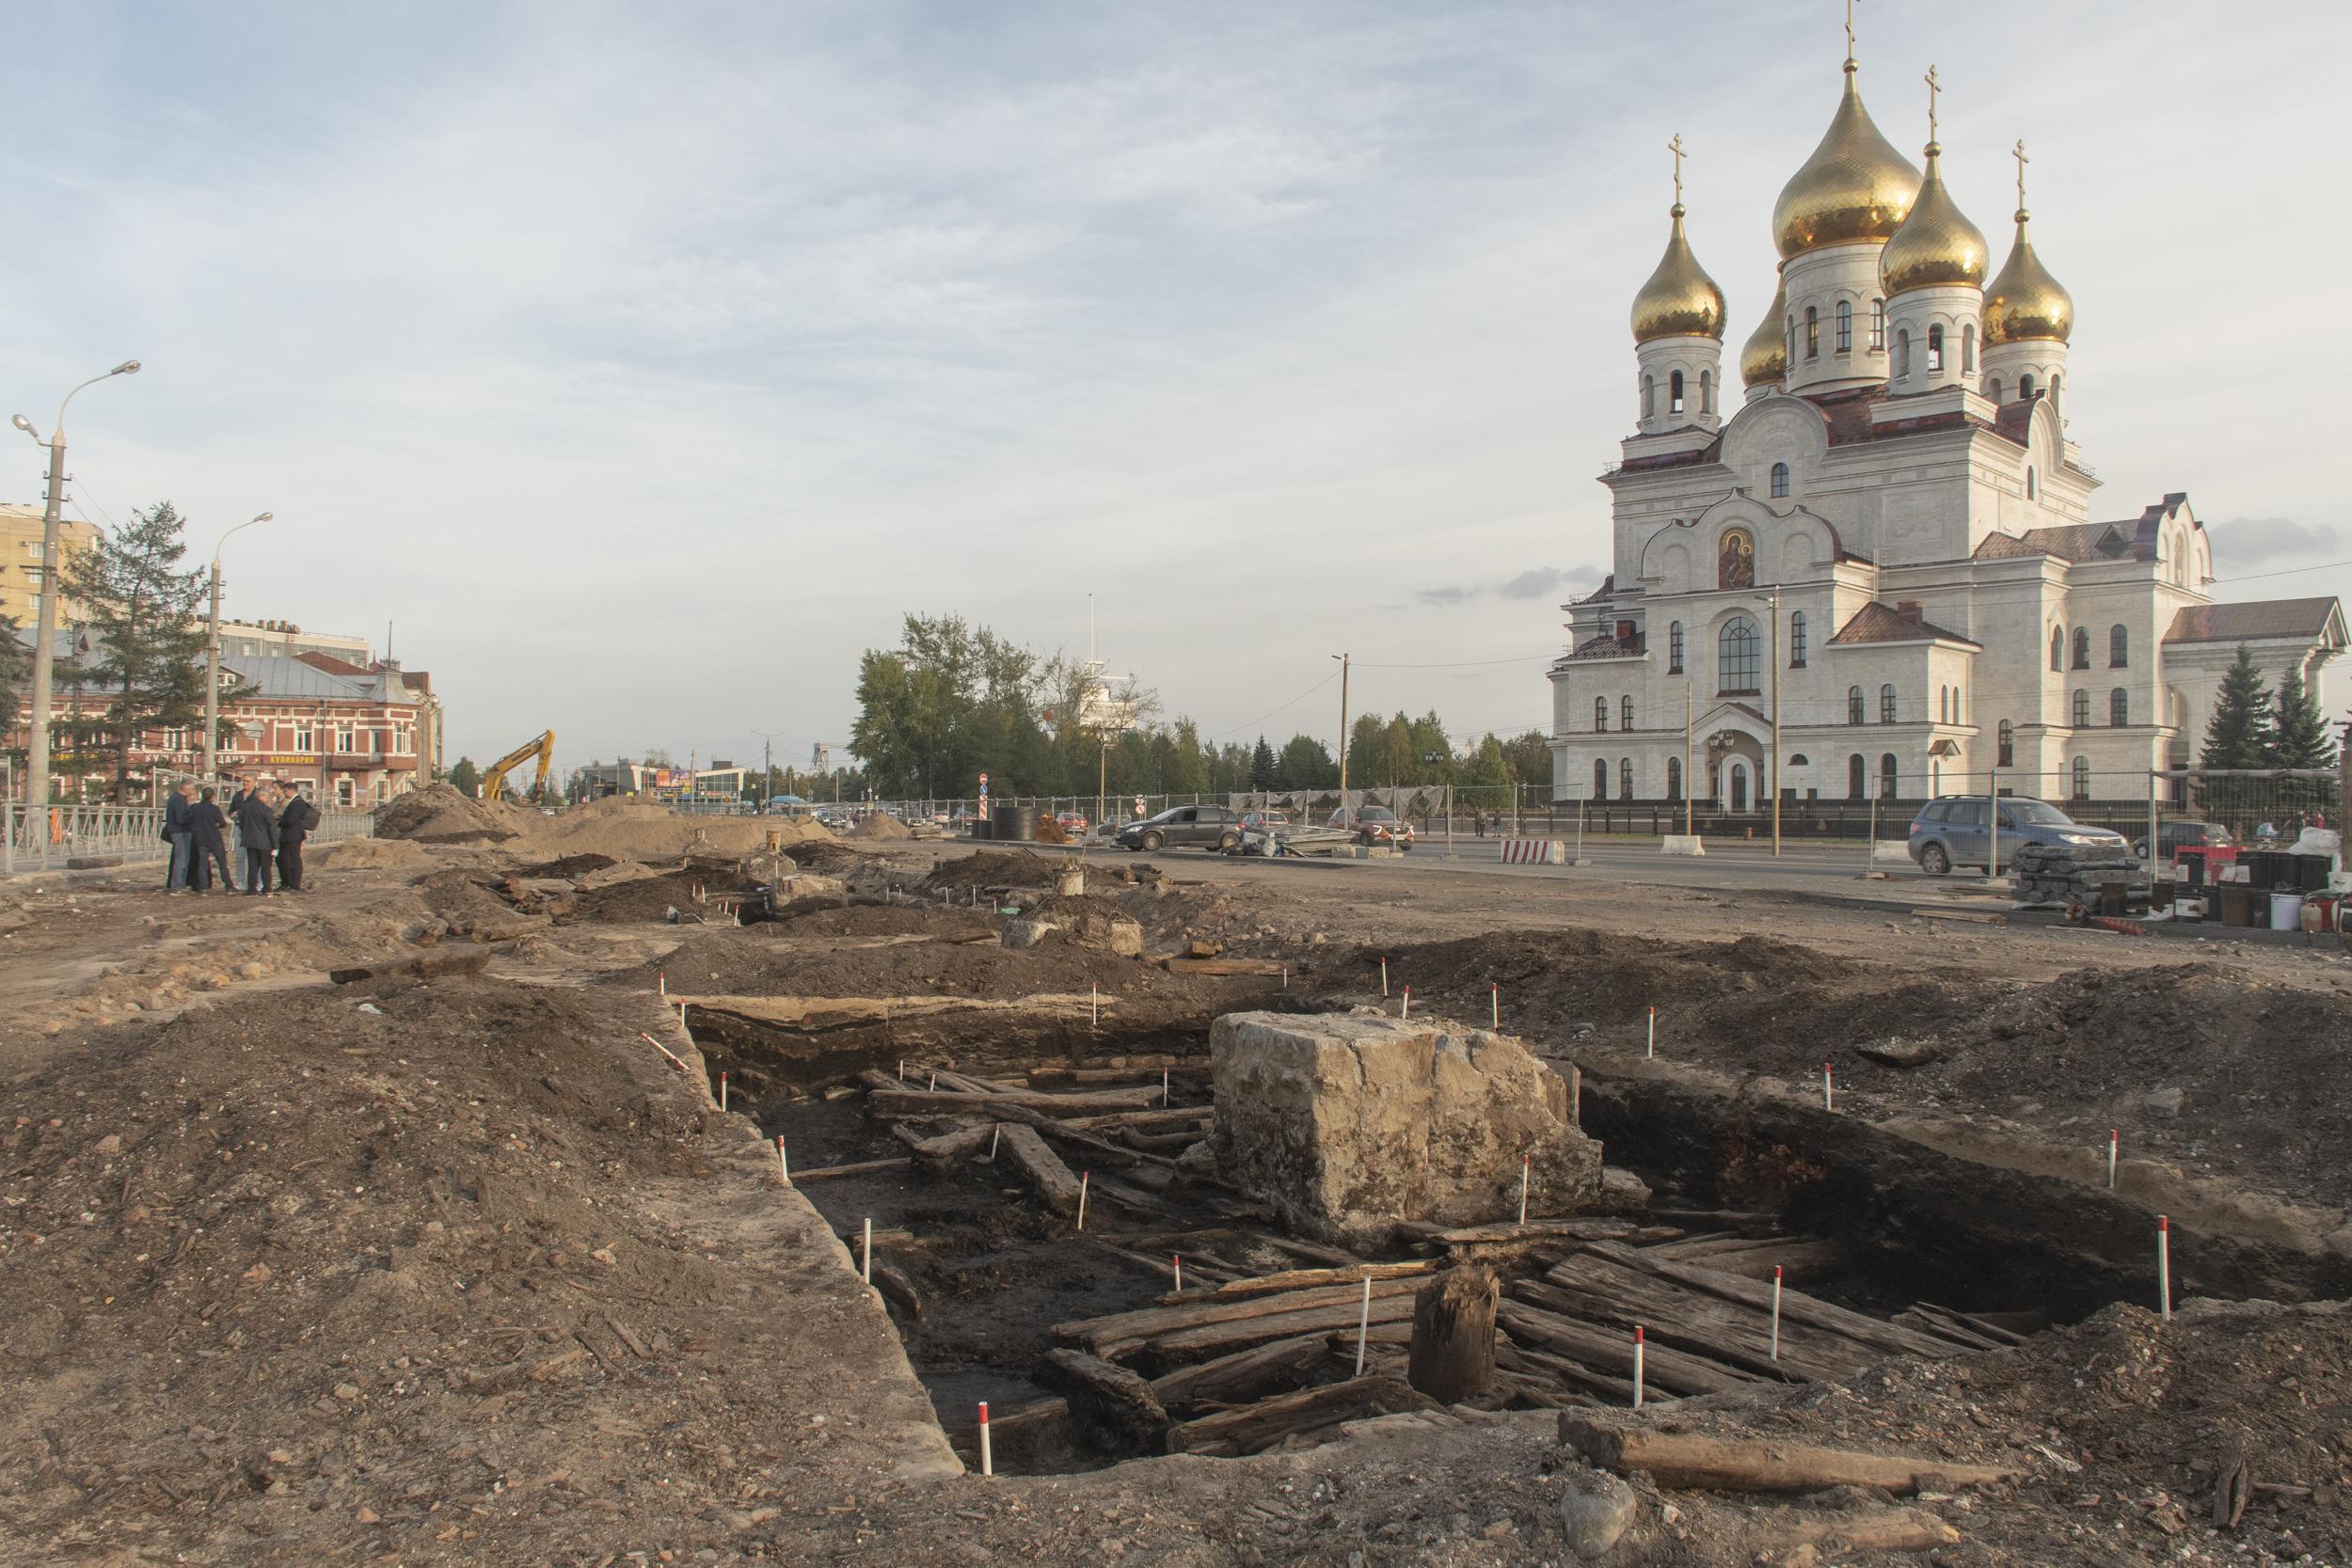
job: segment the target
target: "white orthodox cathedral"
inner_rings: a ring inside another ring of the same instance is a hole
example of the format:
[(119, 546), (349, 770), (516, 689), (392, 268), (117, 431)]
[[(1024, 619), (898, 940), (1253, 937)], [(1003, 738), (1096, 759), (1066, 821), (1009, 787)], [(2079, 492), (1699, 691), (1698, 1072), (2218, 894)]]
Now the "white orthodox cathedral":
[(2274, 686), (2290, 662), (2312, 675), (2347, 640), (2334, 598), (2215, 604), (2208, 538), (2182, 493), (2111, 520), (2069, 434), (2072, 299), (2035, 254), (2024, 203), (2026, 150), (2017, 144), (2019, 207), (2008, 260), (1988, 280), (1989, 245), (1942, 183), (1931, 103), (1925, 176), (1885, 141), (1863, 105), (1850, 47), (1842, 96), (1822, 141), (1780, 193), (1772, 217), (1781, 261), (1779, 292), (1739, 356), (1744, 400), (1733, 411), (1724, 380), (1725, 300), (1685, 240), (1679, 170), (1665, 255), (1632, 303), (1640, 420), (1612, 470), (1613, 574), (1569, 610), (1570, 650), (1550, 667), (1555, 800), (1680, 800), (1687, 791), (1734, 813), (1786, 800), (1903, 798), (1983, 788), (1996, 767), (2002, 789), (2062, 800), (2114, 793), (2146, 800), (2147, 775), (2192, 761), (2223, 671), (2244, 642)]

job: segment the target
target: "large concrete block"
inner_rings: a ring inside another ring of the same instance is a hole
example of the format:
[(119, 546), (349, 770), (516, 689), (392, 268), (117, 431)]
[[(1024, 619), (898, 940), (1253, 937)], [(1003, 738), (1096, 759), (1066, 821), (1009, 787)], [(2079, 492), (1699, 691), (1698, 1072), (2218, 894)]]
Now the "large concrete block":
[(1597, 1198), (1601, 1187), (1601, 1146), (1568, 1122), (1567, 1085), (1514, 1037), (1438, 1020), (1403, 1020), (1376, 1014), (1303, 1015), (1260, 1012), (1221, 1016), (1212, 1031), (1216, 1152), (1227, 1174), (1243, 1191), (1264, 1197), (1298, 1233), (1357, 1248), (1382, 1246), (1401, 1220), (1469, 1224), (1517, 1218), (1522, 1156), (1531, 1160), (1533, 1213), (1556, 1214), (1580, 1211)]

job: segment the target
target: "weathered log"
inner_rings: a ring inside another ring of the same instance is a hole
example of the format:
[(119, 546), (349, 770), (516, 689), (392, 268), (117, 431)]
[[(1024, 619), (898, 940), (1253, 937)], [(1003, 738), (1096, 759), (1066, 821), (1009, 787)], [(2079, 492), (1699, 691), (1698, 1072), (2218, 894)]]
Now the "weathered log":
[[(1218, 1286), (1213, 1294), (1216, 1299), (1227, 1300), (1369, 1279), (1382, 1280), (1429, 1275), (1438, 1270), (1438, 1260), (1432, 1259), (1391, 1263), (1359, 1263), (1346, 1266), (1291, 1270), (1270, 1275), (1247, 1275)], [(1162, 1298), (1164, 1306), (1198, 1299), (1199, 1292), (1186, 1292), (1181, 1297), (1171, 1294)]]
[(1279, 960), (1239, 958), (1197, 958), (1171, 957), (1161, 960), (1162, 966), (1170, 973), (1227, 977), (1279, 977), (1286, 973), (1286, 965)]
[(1168, 1132), (1153, 1132), (1131, 1126), (1121, 1130), (1121, 1140), (1132, 1148), (1151, 1152), (1166, 1153), (1171, 1150), (1180, 1152), (1200, 1140), (1204, 1134), (1199, 1127), (1189, 1127)]
[[(946, 1166), (981, 1154), (997, 1135), (996, 1130), (991, 1123), (958, 1128), (953, 1132), (914, 1141), (911, 1146), (915, 1158), (930, 1166)], [(903, 1132), (902, 1127), (894, 1127), (894, 1132)]]
[(1181, 1127), (1189, 1123), (1212, 1121), (1216, 1118), (1216, 1107), (1213, 1105), (1156, 1105), (1147, 1111), (1115, 1111), (1107, 1116), (1066, 1117), (1061, 1125), (1088, 1132), (1099, 1132), (1107, 1127)]
[(1367, 1260), (1353, 1253), (1332, 1246), (1285, 1235), (1254, 1230), (1249, 1237), (1275, 1249), (1315, 1263), (1341, 1267), (1362, 1266)]
[(1773, 1562), (1816, 1560), (1811, 1549), (1846, 1552), (1924, 1551), (1961, 1541), (1961, 1532), (1931, 1513), (1916, 1508), (1862, 1507), (1824, 1513), (1788, 1509), (1764, 1511), (1748, 1518), (1740, 1537), (1750, 1551)]
[(1293, 1433), (1312, 1432), (1373, 1415), (1438, 1408), (1436, 1402), (1416, 1391), (1401, 1376), (1366, 1376), (1275, 1398), (1178, 1424), (1168, 1431), (1168, 1451), (1235, 1455), (1258, 1452)]
[(1075, 1213), (1080, 1190), (1078, 1180), (1034, 1129), (1020, 1123), (1009, 1123), (1002, 1127), (1001, 1152), (1009, 1157), (1047, 1207), (1057, 1212)]
[(343, 985), (392, 977), (421, 977), (478, 973), (485, 968), (491, 955), (485, 947), (438, 948), (419, 956), (365, 965), (331, 969), (327, 974), (331, 984)]
[(1662, 1487), (1752, 1492), (1809, 1492), (1842, 1486), (1874, 1487), (1898, 1495), (1994, 1483), (2020, 1476), (2018, 1468), (1983, 1465), (1930, 1457), (1867, 1452), (1750, 1438), (1722, 1438), (1613, 1425), (1581, 1416), (1564, 1414), (1559, 1422), (1560, 1440), (1589, 1464), (1622, 1474), (1644, 1470)]
[[(1498, 1368), (1550, 1376), (1576, 1394), (1611, 1407), (1625, 1408), (1631, 1404), (1632, 1386), (1629, 1379), (1613, 1378), (1572, 1358), (1528, 1345), (1517, 1344), (1506, 1335), (1500, 1337), (1496, 1354)], [(1680, 1396), (1645, 1386), (1645, 1405), (1674, 1402)]]
[[(1317, 1332), (1327, 1334), (1336, 1349), (1351, 1355), (1357, 1342), (1361, 1297), (1355, 1303), (1285, 1311), (1263, 1318), (1209, 1324), (1163, 1336), (1148, 1343), (1152, 1354), (1168, 1359), (1220, 1354), (1267, 1340)], [(1375, 1296), (1371, 1304), (1369, 1343), (1407, 1343), (1414, 1297), (1408, 1295)]]
[[(1178, 1305), (1142, 1308), (1052, 1325), (1050, 1333), (1057, 1342), (1086, 1346), (1105, 1358), (1115, 1358), (1122, 1350), (1196, 1328), (1329, 1308), (1346, 1313), (1360, 1306), (1363, 1291), (1359, 1282), (1238, 1300), (1187, 1299)], [(1421, 1287), (1418, 1278), (1374, 1280), (1371, 1290), (1375, 1308), (1391, 1298), (1404, 1298), (1407, 1317), (1411, 1295)], [(1287, 1335), (1263, 1335), (1261, 1338), (1283, 1338)], [(1311, 1331), (1304, 1326), (1292, 1333)]]
[[(1843, 1308), (1800, 1291), (1784, 1289), (1782, 1294), (1782, 1319), (1816, 1326), (1887, 1352), (1935, 1358), (1952, 1355), (1958, 1348), (1952, 1342)], [(1702, 1267), (1659, 1259), (1640, 1249), (1599, 1242), (1589, 1247), (1592, 1255), (1769, 1312), (1772, 1291), (1770, 1285)]]
[[(1518, 1339), (1537, 1343), (1607, 1373), (1630, 1379), (1633, 1364), (1633, 1340), (1630, 1332), (1601, 1328), (1533, 1307), (1520, 1299), (1505, 1299), (1499, 1305), (1499, 1319)], [(1757, 1381), (1749, 1373), (1721, 1363), (1654, 1342), (1645, 1348), (1645, 1383), (1677, 1393), (1697, 1395), (1736, 1391)]]
[(1454, 1403), (1488, 1392), (1495, 1383), (1495, 1318), (1500, 1291), (1493, 1273), (1478, 1265), (1453, 1268), (1422, 1289), (1416, 1299), (1407, 1376), (1411, 1386), (1443, 1403)]
[(895, 1264), (878, 1258), (872, 1263), (873, 1283), (884, 1299), (898, 1306), (918, 1324), (926, 1321), (927, 1311), (924, 1302), (912, 1278)]
[(1784, 1315), (1778, 1358), (1773, 1357), (1769, 1311), (1759, 1311), (1690, 1288), (1629, 1270), (1582, 1253), (1552, 1268), (1542, 1281), (1527, 1281), (1515, 1292), (1533, 1305), (1568, 1316), (1629, 1329), (1638, 1323), (1646, 1329), (1650, 1340), (1740, 1367), (1762, 1377), (1817, 1381), (1844, 1378), (1884, 1357), (1885, 1352)]
[(1161, 1450), (1171, 1422), (1152, 1385), (1134, 1372), (1076, 1350), (1058, 1348), (1048, 1352), (1045, 1361), (1048, 1380), (1063, 1386), (1074, 1415), (1104, 1449), (1120, 1453), (1144, 1453)]
[(1524, 1224), (1501, 1223), (1448, 1227), (1426, 1222), (1406, 1222), (1396, 1227), (1398, 1236), (1410, 1241), (1450, 1246), (1521, 1242), (1534, 1243), (1568, 1239), (1583, 1242), (1614, 1241), (1629, 1237), (1644, 1227), (1636, 1221), (1606, 1217), (1564, 1217), (1529, 1220)]
[(791, 1180), (796, 1184), (834, 1178), (868, 1174), (912, 1167), (914, 1161), (910, 1157), (897, 1157), (791, 1171)]
[(1173, 1409), (1205, 1403), (1237, 1404), (1260, 1398), (1275, 1387), (1295, 1385), (1329, 1354), (1326, 1336), (1311, 1334), (1263, 1344), (1176, 1370), (1152, 1381), (1152, 1389), (1164, 1407)]
[(1041, 1067), (1027, 1069), (1024, 1075), (1032, 1087), (1044, 1084), (1066, 1083), (1083, 1085), (1156, 1082), (1163, 1070), (1176, 1078), (1200, 1079), (1207, 1071), (1209, 1064), (1205, 1058), (1189, 1058), (1178, 1065), (1087, 1068), (1070, 1067)]
[(1102, 1090), (1065, 1094), (1023, 1091), (1002, 1094), (891, 1087), (875, 1089), (868, 1101), (870, 1113), (878, 1118), (971, 1114), (995, 1117), (1009, 1108), (1026, 1109), (1049, 1116), (1073, 1116), (1140, 1108), (1158, 1096), (1158, 1089)]

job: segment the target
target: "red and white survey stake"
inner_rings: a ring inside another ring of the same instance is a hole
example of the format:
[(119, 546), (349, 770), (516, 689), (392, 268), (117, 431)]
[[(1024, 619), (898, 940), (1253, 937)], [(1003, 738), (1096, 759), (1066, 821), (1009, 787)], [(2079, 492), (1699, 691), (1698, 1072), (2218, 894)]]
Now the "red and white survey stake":
[(675, 1066), (682, 1071), (691, 1071), (684, 1060), (670, 1051), (648, 1034), (641, 1031), (641, 1037), (652, 1044)]
[(1643, 1407), (1645, 1397), (1645, 1332), (1642, 1326), (1636, 1325), (1634, 1335), (1632, 1389), (1632, 1408), (1639, 1409)]
[(2111, 1130), (2107, 1166), (2107, 1188), (2114, 1191), (2116, 1184), (2120, 1141), (2120, 1130)]
[(658, 995), (666, 1001), (666, 974), (664, 971), (658, 970), (657, 976)]
[(1776, 1361), (1778, 1357), (1780, 1336), (1781, 1304), (1783, 1282), (1783, 1271), (1781, 1266), (1775, 1265), (1774, 1270), (1772, 1301), (1771, 1345), (1771, 1359)]
[(1523, 1226), (1527, 1223), (1530, 1182), (1531, 1156), (1522, 1154), (1522, 1180), (1520, 1196), (1518, 1223)]
[(1410, 987), (1407, 985), (1403, 988), (1401, 1017), (1409, 1018), (1410, 999)]
[(787, 1151), (785, 1135), (777, 1134), (775, 1140), (781, 1173), (786, 1183), (789, 1185), (788, 1157)]
[(1078, 1231), (1083, 1232), (1090, 1179), (1090, 1171), (1082, 1172), (1080, 1196), (1077, 1204), (1075, 1227)]
[(723, 1114), (727, 1110), (728, 1089), (728, 1076), (726, 1071), (723, 1069), (719, 1075), (720, 1081), (720, 1107)]
[(1171, 1258), (1174, 1274), (1174, 1290), (1177, 1293), (1181, 1293), (1183, 1290), (1181, 1254), (1172, 1254)]
[(997, 1153), (998, 1144), (1001, 1134), (1001, 1123), (996, 1123), (992, 1126), (992, 1135), (988, 1159), (991, 1164), (994, 1162)]
[(1372, 1290), (1371, 1276), (1367, 1274), (1364, 1279), (1359, 1316), (1359, 1325), (1354, 1376), (1362, 1376), (1365, 1364)]
[(872, 1255), (872, 1226), (870, 1216), (864, 1219), (861, 1274), (863, 1283), (870, 1286)]
[(1500, 1026), (1499, 1010), (1499, 984), (1490, 983), (1490, 1017), (1491, 1026), (1498, 1031)]
[(2157, 1244), (2161, 1318), (2169, 1322), (2171, 1315), (2171, 1295), (2169, 1276), (2169, 1216), (2159, 1214)]
[(1824, 1103), (1825, 1111), (1834, 1112), (1834, 1082), (1832, 1065), (1825, 1060), (1822, 1071)]
[(984, 1477), (993, 1477), (993, 1458), (991, 1443), (989, 1407), (987, 1402), (979, 1402), (977, 1408), (978, 1418), (978, 1441), (981, 1473)]
[(1645, 1058), (1655, 1058), (1655, 1030), (1656, 1007), (1652, 1006), (1647, 1008), (1647, 1033), (1645, 1050)]
[(1382, 985), (1382, 994), (1385, 999), (1390, 993), (1390, 988), (1388, 969), (1388, 961), (1384, 956), (1379, 961), (1380, 965)]

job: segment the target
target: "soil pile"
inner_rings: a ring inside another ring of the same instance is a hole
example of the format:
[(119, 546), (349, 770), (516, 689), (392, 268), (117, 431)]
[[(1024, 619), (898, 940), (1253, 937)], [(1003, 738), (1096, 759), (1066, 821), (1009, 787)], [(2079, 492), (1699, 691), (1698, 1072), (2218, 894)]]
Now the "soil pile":
[(306, 848), (306, 866), (332, 865), (338, 871), (374, 869), (408, 873), (424, 871), (438, 863), (436, 857), (421, 844), (405, 838), (372, 837), (348, 839), (319, 848)]
[(729, 870), (711, 869), (707, 866), (687, 866), (679, 870), (584, 890), (576, 895), (572, 911), (564, 919), (618, 923), (663, 921), (672, 910), (726, 925), (727, 918), (711, 900), (723, 896), (740, 900), (754, 892), (754, 883)]
[(612, 796), (541, 820), (541, 825), (530, 834), (530, 848), (558, 857), (592, 853), (624, 859), (659, 860), (696, 853), (739, 857), (763, 847), (771, 833), (787, 847), (832, 838), (826, 830), (812, 819), (680, 814), (655, 803)]
[(797, 938), (851, 938), (928, 935), (946, 941), (983, 935), (993, 942), (998, 934), (995, 926), (982, 914), (960, 909), (951, 910), (900, 905), (855, 904), (848, 906), (813, 904), (787, 911), (778, 927)]
[(910, 830), (896, 817), (882, 812), (872, 812), (862, 818), (851, 831), (850, 837), (866, 840), (903, 840), (912, 836)]
[(517, 836), (518, 830), (511, 818), (467, 796), (447, 784), (436, 783), (399, 796), (373, 813), (375, 835), (427, 844), (502, 841)]
[(1060, 858), (1016, 850), (980, 850), (961, 858), (941, 862), (919, 886), (936, 895), (939, 889), (1045, 887), (1053, 885), (1057, 872), (1067, 863)]
[(421, 879), (414, 884), (427, 910), (457, 929), (469, 929), (476, 922), (510, 923), (516, 912), (514, 908), (491, 884), (477, 879), (473, 873), (450, 868)]

